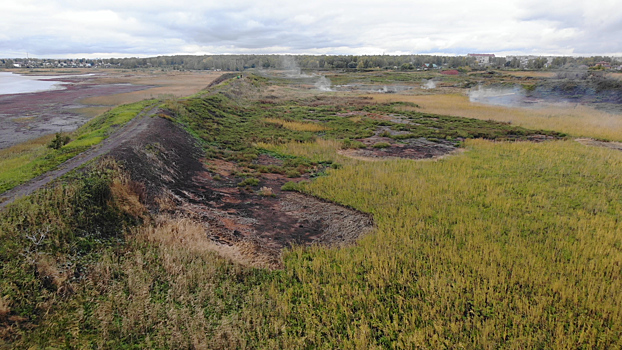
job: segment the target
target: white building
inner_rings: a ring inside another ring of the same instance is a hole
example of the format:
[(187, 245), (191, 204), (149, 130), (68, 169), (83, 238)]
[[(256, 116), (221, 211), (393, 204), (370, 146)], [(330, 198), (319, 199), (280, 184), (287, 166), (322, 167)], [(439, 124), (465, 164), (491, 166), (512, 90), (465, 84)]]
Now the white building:
[(493, 59), (495, 58), (495, 54), (471, 54), (471, 53), (466, 56), (468, 57), (474, 57), (477, 61), (480, 66), (488, 65), (489, 64), (493, 63)]

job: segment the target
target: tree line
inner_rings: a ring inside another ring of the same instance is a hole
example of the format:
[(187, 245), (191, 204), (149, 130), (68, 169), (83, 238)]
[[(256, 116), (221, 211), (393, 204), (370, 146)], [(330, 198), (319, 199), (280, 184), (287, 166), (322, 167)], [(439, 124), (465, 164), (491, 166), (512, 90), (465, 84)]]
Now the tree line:
[[(484, 68), (478, 64), (474, 57), (459, 56), (411, 55), (177, 55), (143, 58), (77, 59), (66, 60), (52, 59), (0, 59), (0, 67), (13, 68), (14, 63), (21, 63), (21, 67), (39, 68), (49, 66), (53, 67), (60, 62), (68, 62), (68, 66), (85, 65), (89, 63), (89, 67), (116, 67), (129, 69), (146, 68), (154, 68), (188, 70), (215, 70), (238, 71), (249, 69), (291, 69), (296, 68), (309, 70), (322, 69), (397, 69), (405, 70), (418, 69), (434, 65), (438, 67), (454, 69), (469, 67), (473, 69)], [(523, 62), (515, 58), (496, 57), (491, 60), (490, 65), (494, 68), (523, 68), (530, 69), (559, 68), (583, 65), (591, 66), (599, 62), (615, 63), (615, 58), (603, 56), (593, 56), (591, 57), (536, 57)]]

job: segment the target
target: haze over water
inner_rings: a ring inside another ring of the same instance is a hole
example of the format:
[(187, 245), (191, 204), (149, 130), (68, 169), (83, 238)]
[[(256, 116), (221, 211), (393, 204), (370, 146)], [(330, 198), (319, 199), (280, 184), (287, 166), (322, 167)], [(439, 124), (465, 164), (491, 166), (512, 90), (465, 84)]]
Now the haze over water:
[(63, 89), (62, 82), (54, 81), (44, 81), (38, 79), (52, 79), (57, 78), (52, 76), (25, 76), (17, 74), (13, 74), (12, 72), (0, 72), (0, 95), (13, 94), (30, 93), (50, 90)]

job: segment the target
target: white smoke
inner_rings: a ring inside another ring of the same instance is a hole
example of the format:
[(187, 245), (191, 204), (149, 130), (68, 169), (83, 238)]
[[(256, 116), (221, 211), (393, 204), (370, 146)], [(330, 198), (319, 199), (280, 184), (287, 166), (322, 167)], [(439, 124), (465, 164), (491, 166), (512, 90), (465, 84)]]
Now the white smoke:
[(495, 105), (509, 106), (511, 107), (520, 106), (525, 96), (524, 90), (518, 87), (509, 87), (505, 88), (493, 87), (489, 87), (483, 88), (480, 84), (476, 89), (472, 89), (468, 92), (469, 100), (472, 102), (476, 102)]
[(314, 84), (317, 89), (321, 91), (334, 91), (331, 87), (332, 84), (331, 83), (330, 79), (329, 79), (324, 76), (320, 76), (317, 82)]
[(430, 80), (426, 80), (424, 84), (420, 87), (423, 89), (435, 89), (436, 87), (436, 82), (432, 80), (434, 79), (428, 79)]
[(280, 56), (282, 68), (286, 71), (285, 75), (290, 78), (309, 78), (313, 76), (302, 73), (301, 69), (295, 60), (294, 56)]

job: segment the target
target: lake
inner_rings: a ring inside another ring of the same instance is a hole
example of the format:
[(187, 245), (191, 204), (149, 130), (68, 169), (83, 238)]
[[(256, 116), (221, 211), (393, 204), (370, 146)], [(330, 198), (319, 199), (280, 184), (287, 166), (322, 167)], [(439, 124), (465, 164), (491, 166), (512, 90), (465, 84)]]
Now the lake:
[[(57, 81), (49, 81), (49, 79), (58, 79), (58, 76), (28, 76), (16, 74), (9, 72), (0, 72), (0, 95), (29, 93), (52, 90), (64, 89), (63, 82)], [(47, 80), (40, 80), (45, 79)]]

